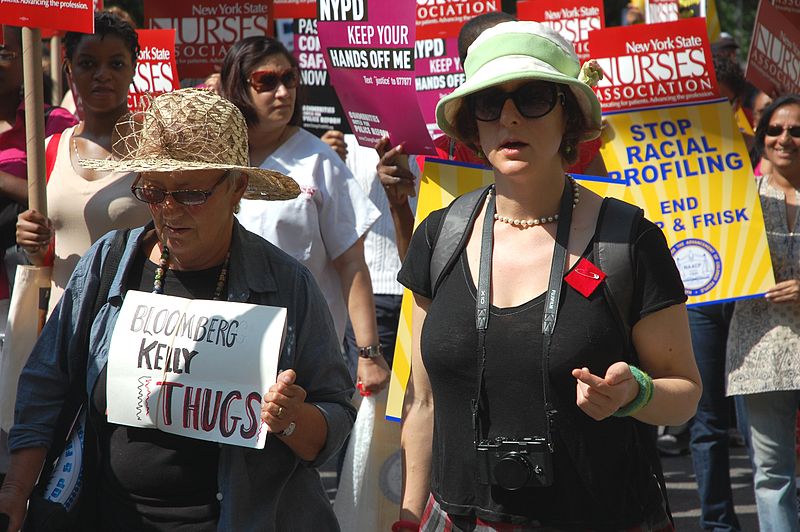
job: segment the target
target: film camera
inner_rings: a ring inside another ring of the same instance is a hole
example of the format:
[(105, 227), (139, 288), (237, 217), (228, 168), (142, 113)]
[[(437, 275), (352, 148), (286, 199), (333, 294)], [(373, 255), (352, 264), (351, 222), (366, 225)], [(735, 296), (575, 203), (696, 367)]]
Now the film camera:
[(500, 437), (491, 440), (483, 440), (476, 447), (477, 455), (479, 480), (481, 484), (496, 485), (507, 490), (515, 490), (527, 487), (548, 487), (552, 485), (554, 476), (553, 472), (552, 455), (545, 438), (532, 438), (508, 439)]

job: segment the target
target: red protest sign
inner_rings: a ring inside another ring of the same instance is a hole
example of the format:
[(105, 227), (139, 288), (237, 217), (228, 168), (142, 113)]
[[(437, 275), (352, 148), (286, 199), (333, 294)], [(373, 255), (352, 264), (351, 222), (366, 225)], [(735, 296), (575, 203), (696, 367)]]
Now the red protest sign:
[(776, 9), (790, 20), (795, 27), (800, 28), (800, 3), (796, 0), (772, 0), (772, 4)]
[(783, 14), (767, 2), (761, 2), (756, 19), (749, 54), (745, 78), (768, 94), (791, 92), (800, 92), (800, 30)]
[[(476, 16), (489, 12), (499, 11), (501, 7), (501, 0), (416, 0), (416, 36), (417, 40), (439, 37), (457, 36), (464, 23)], [(333, 0), (320, 0), (320, 5), (330, 2)]]
[(679, 4), (678, 0), (646, 0), (645, 5), (645, 16), (646, 22), (652, 24), (679, 20)]
[(283, 18), (300, 19), (300, 18), (313, 19), (317, 17), (317, 0), (274, 0), (274, 18), (278, 19)]
[(178, 67), (182, 77), (195, 79), (204, 78), (220, 69), (222, 60), (230, 47), (235, 43), (244, 38), (257, 35), (272, 35), (272, 8), (273, 0), (250, 1), (242, 0), (172, 0), (168, 2), (161, 0), (144, 0), (145, 26), (150, 29), (176, 29), (176, 58)]
[(128, 100), (128, 108), (132, 111), (143, 110), (148, 107), (149, 100), (145, 95), (154, 97), (180, 88), (175, 57), (175, 30), (137, 30), (140, 46), (134, 78), (129, 89)]
[(685, 104), (711, 100), (720, 97), (713, 69), (705, 19), (691, 18), (674, 22), (658, 24), (644, 24), (595, 30), (588, 34), (593, 56), (603, 69), (604, 78), (598, 82), (595, 90), (604, 112), (647, 108), (676, 104)]
[(549, 26), (573, 44), (576, 53), (582, 62), (590, 58), (588, 36), (590, 31), (604, 28), (604, 21), (603, 0), (530, 0), (522, 2), (518, 2), (517, 11), (519, 20), (528, 20), (540, 22)]
[(73, 31), (85, 33), (94, 33), (94, 6), (91, 0), (1, 0), (0, 5), (0, 23), (9, 25), (36, 28), (47, 28), (53, 30)]

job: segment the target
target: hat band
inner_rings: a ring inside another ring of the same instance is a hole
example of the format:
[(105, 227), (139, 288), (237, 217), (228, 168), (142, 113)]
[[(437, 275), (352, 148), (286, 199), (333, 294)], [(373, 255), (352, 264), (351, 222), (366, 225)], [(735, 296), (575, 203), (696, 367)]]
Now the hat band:
[(578, 63), (572, 56), (574, 52), (565, 50), (550, 39), (530, 33), (513, 33), (496, 35), (471, 47), (464, 65), (467, 79), (473, 76), (489, 62), (504, 56), (513, 55), (517, 56), (522, 55), (538, 59), (550, 65), (561, 73), (571, 77), (577, 77), (580, 67)]

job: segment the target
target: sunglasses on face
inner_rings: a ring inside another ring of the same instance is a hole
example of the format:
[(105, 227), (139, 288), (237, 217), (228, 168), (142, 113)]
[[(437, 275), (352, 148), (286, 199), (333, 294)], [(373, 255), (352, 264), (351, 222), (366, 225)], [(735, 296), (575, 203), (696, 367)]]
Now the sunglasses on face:
[(174, 201), (186, 206), (196, 206), (204, 204), (212, 194), (219, 184), (221, 184), (230, 173), (226, 171), (214, 185), (209, 190), (196, 190), (198, 189), (186, 190), (166, 191), (158, 188), (139, 186), (132, 186), (131, 191), (136, 198), (141, 201), (150, 204), (159, 204), (165, 201), (167, 196), (171, 196)]
[(794, 138), (800, 138), (800, 126), (785, 127), (777, 125), (770, 125), (766, 127), (765, 132), (767, 136), (778, 137), (782, 135), (784, 131), (788, 131), (790, 136)]
[(270, 92), (276, 90), (280, 84), (284, 85), (287, 89), (293, 89), (297, 87), (299, 83), (299, 72), (294, 68), (283, 70), (261, 70), (253, 72), (249, 78), (249, 83), (257, 93)]
[(491, 88), (472, 95), (469, 100), (473, 115), (479, 121), (494, 121), (500, 118), (503, 107), (508, 99), (512, 100), (516, 108), (523, 117), (530, 118), (538, 118), (546, 115), (554, 108), (560, 96), (562, 103), (564, 97), (553, 83), (532, 82), (521, 86), (512, 92), (506, 92), (498, 88)]

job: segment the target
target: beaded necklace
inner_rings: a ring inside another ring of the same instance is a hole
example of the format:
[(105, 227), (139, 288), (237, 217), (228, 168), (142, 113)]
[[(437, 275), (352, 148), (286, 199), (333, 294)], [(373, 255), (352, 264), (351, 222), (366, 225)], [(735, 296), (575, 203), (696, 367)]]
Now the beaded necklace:
[[(160, 260), (155, 273), (152, 294), (163, 294), (163, 280), (168, 269), (169, 255), (169, 250), (167, 246), (163, 244)], [(226, 280), (230, 256), (230, 250), (228, 250), (226, 257), (221, 270), (219, 276), (215, 289), (213, 300), (219, 300), (222, 294)]]
[[(493, 219), (507, 224), (525, 229), (526, 228), (541, 225), (558, 221), (559, 214), (526, 220), (522, 219), (515, 219), (502, 216), (496, 213)], [(566, 176), (569, 180), (573, 189), (573, 209), (580, 202), (580, 193), (577, 182), (575, 180), (572, 176), (567, 174)], [(490, 192), (490, 193), (490, 194), (494, 193), (494, 186)]]

